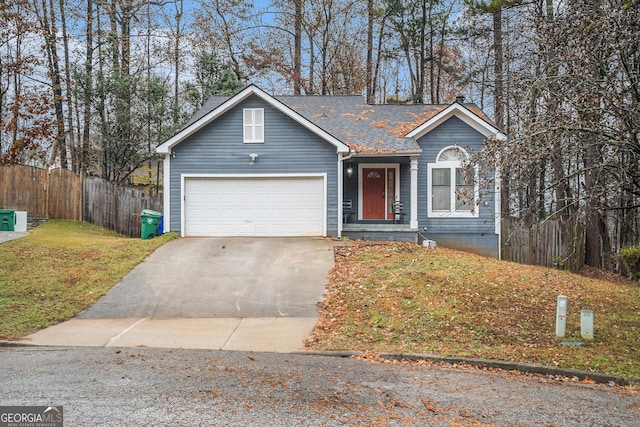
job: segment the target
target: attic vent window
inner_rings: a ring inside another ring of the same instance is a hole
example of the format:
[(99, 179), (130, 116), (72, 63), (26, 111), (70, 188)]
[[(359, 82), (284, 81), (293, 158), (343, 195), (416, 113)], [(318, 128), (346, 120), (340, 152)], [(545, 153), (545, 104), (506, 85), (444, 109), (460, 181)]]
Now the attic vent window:
[(451, 161), (459, 161), (461, 162), (467, 159), (467, 155), (458, 147), (449, 147), (441, 152), (438, 157), (437, 162)]
[(243, 127), (244, 143), (264, 143), (264, 108), (247, 108), (243, 110)]

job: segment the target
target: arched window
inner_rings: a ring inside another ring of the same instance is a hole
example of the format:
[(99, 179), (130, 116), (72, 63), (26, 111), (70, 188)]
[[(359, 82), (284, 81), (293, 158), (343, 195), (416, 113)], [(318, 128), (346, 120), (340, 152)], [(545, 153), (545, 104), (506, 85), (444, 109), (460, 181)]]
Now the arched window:
[(435, 163), (428, 164), (428, 217), (478, 217), (478, 188), (475, 168), (463, 168), (463, 164), (469, 157), (465, 150), (456, 146), (451, 146), (445, 148), (438, 153)]

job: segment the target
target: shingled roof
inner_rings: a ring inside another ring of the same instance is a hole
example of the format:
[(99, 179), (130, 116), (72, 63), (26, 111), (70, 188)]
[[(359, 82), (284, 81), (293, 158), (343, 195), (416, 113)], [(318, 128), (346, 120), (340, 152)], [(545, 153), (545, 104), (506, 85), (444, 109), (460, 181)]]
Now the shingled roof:
[[(446, 109), (450, 105), (416, 104), (367, 104), (361, 96), (307, 96), (274, 96), (278, 101), (347, 145), (358, 154), (407, 154), (421, 152), (420, 148), (414, 139), (405, 137), (408, 133)], [(231, 98), (224, 96), (212, 96), (198, 112), (191, 118), (186, 127), (194, 123)], [(461, 104), (488, 124), (495, 126), (483, 112), (474, 104)]]

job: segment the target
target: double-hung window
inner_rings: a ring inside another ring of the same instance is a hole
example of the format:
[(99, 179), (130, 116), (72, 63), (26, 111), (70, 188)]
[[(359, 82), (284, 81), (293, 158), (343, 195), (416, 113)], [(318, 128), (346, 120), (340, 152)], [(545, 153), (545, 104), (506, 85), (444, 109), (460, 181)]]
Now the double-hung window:
[(439, 153), (435, 163), (427, 164), (428, 170), (428, 217), (478, 217), (478, 187), (475, 168), (463, 168), (463, 163), (468, 157), (467, 153), (459, 147), (452, 146), (446, 148)]
[(247, 108), (243, 110), (243, 127), (244, 143), (264, 143), (264, 108)]

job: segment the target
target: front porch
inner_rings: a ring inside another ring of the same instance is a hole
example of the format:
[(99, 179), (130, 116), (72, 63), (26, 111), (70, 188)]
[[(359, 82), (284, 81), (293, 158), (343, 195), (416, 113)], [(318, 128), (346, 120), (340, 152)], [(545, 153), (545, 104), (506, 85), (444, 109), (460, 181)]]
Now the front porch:
[(382, 224), (378, 223), (344, 223), (342, 231), (342, 236), (354, 240), (383, 241), (390, 241), (403, 242), (418, 243), (418, 230), (410, 227), (409, 224), (398, 224), (386, 223)]
[(343, 163), (343, 181), (342, 208), (340, 212), (342, 219), (341, 235), (354, 240), (391, 241), (418, 243), (417, 198), (417, 168), (417, 155), (360, 157), (354, 157)]

